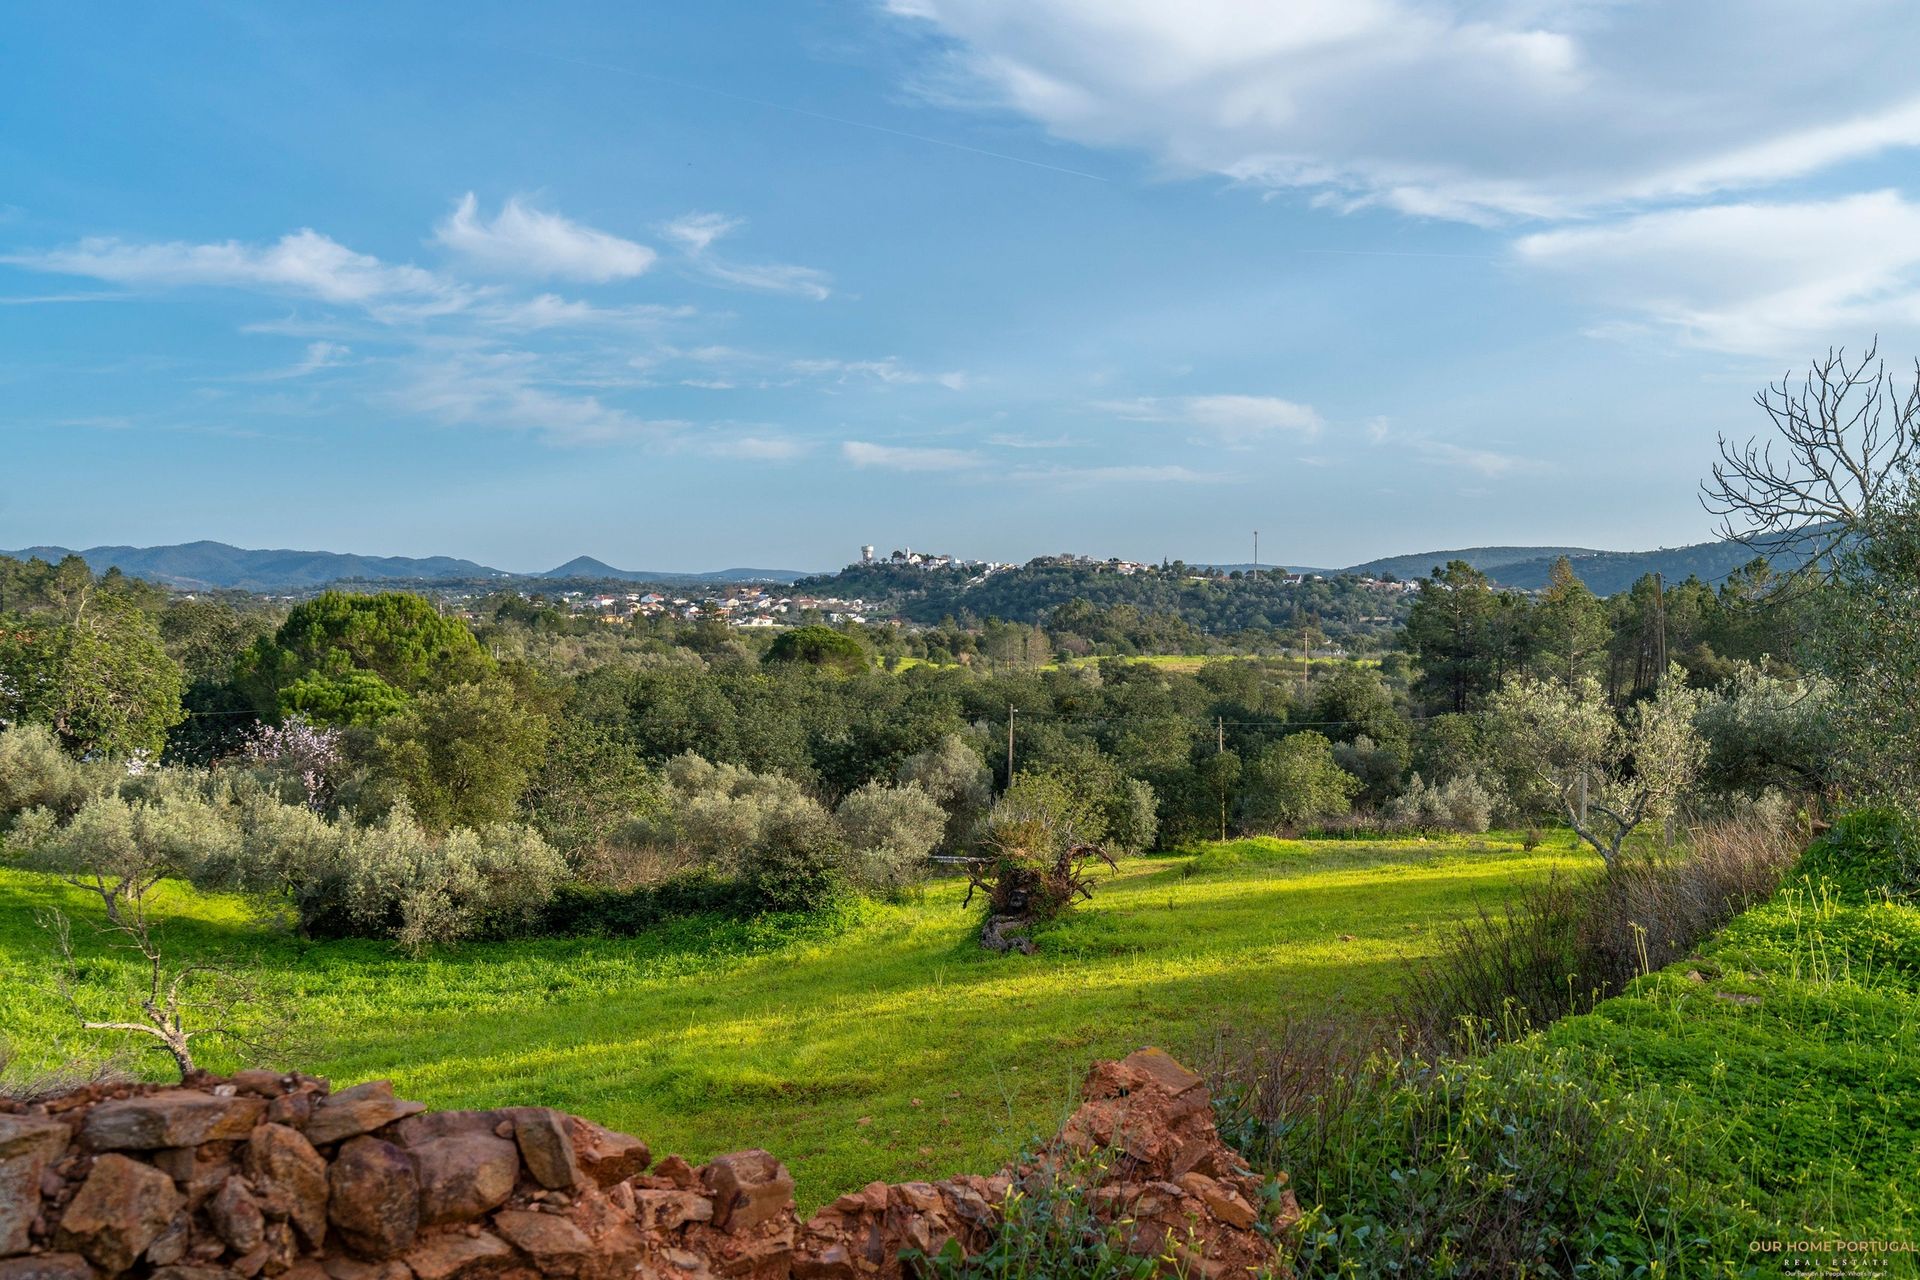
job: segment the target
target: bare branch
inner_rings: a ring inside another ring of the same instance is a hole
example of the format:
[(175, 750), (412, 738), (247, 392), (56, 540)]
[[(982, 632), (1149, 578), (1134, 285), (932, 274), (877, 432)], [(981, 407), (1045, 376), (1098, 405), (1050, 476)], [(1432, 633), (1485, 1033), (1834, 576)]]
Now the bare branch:
[(1754, 437), (1741, 444), (1722, 436), (1717, 439), (1720, 458), (1701, 487), (1701, 504), (1718, 518), (1719, 535), (1765, 553), (1800, 550), (1811, 564), (1824, 560), (1896, 496), (1896, 487), (1920, 451), (1920, 361), (1916, 361), (1913, 383), (1904, 393), (1879, 356), (1877, 338), (1856, 360), (1836, 348), (1814, 362), (1796, 387), (1790, 373), (1756, 393), (1754, 401), (1769, 418), (1774, 434), (1764, 443)]

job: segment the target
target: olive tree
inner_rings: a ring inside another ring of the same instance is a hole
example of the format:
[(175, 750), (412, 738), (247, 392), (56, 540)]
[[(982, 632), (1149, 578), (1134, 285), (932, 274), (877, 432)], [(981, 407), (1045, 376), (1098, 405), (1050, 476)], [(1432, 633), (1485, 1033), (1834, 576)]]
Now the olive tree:
[(926, 792), (914, 784), (895, 787), (872, 781), (846, 796), (835, 811), (835, 821), (847, 848), (847, 877), (860, 889), (891, 895), (900, 893), (923, 881), (930, 870), (929, 855), (941, 840), (948, 816)]
[(1288, 735), (1264, 750), (1248, 771), (1241, 799), (1241, 822), (1251, 830), (1271, 832), (1346, 813), (1363, 783), (1338, 764), (1331, 742), (1318, 732), (1307, 731)]
[(1695, 723), (1705, 695), (1688, 687), (1678, 664), (1671, 665), (1653, 697), (1638, 702), (1622, 716), (1616, 714), (1591, 675), (1572, 682), (1521, 675), (1509, 679), (1492, 695), (1485, 714), (1488, 741), (1508, 772), (1550, 800), (1578, 836), (1596, 850), (1609, 866), (1616, 865), (1629, 835), (1645, 821), (1669, 816), (1700, 774), (1708, 748)]

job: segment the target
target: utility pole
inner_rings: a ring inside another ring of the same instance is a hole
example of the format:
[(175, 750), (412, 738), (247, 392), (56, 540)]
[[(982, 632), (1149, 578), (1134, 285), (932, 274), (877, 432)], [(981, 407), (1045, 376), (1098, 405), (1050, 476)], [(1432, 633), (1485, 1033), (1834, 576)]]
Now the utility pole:
[(1253, 531), (1253, 571), (1257, 574), (1260, 568), (1258, 543), (1259, 539), (1259, 530)]
[(1308, 696), (1308, 687), (1310, 663), (1310, 648), (1308, 640), (1308, 632), (1306, 627), (1303, 623), (1302, 630), (1301, 675), (1301, 697), (1304, 704)]
[(1016, 708), (1010, 704), (1008, 715), (1007, 759), (1007, 788), (1011, 787), (1014, 778), (1015, 744), (1015, 722)]
[(1653, 678), (1656, 685), (1665, 675), (1667, 666), (1667, 641), (1663, 575), (1657, 571), (1654, 575), (1656, 624), (1655, 645), (1655, 658)]

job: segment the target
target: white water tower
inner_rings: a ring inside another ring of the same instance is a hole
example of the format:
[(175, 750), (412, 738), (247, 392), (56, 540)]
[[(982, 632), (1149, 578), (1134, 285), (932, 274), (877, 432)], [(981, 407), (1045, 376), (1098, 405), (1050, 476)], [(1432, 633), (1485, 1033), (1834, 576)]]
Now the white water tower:
[(874, 560), (875, 552), (875, 548), (873, 544), (866, 544), (861, 547), (861, 563), (866, 564), (871, 564)]

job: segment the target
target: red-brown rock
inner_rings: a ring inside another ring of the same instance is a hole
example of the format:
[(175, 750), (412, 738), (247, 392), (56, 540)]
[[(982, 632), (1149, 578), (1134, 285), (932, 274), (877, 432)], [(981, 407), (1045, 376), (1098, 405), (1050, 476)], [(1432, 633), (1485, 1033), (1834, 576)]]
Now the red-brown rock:
[(419, 1183), (421, 1223), (430, 1224), (478, 1218), (505, 1203), (519, 1177), (519, 1153), (515, 1143), (494, 1136), (490, 1132), (462, 1132), (420, 1142), (409, 1149)]
[(757, 1148), (718, 1157), (702, 1168), (702, 1181), (710, 1193), (714, 1204), (713, 1222), (716, 1227), (737, 1232), (749, 1230), (792, 1207), (794, 1182), (785, 1167), (768, 1152)]
[(180, 1087), (100, 1104), (89, 1110), (81, 1132), (82, 1141), (96, 1151), (149, 1150), (195, 1146), (208, 1141), (243, 1138), (262, 1117), (267, 1103), (258, 1097), (218, 1096)]
[(594, 1251), (594, 1241), (570, 1220), (560, 1215), (508, 1209), (494, 1215), (495, 1230), (507, 1241), (522, 1252), (545, 1275), (574, 1276), (585, 1266)]
[(94, 1280), (95, 1273), (87, 1259), (76, 1253), (56, 1252), (19, 1257), (0, 1259), (0, 1280)]
[(511, 1107), (500, 1112), (511, 1122), (513, 1136), (528, 1171), (542, 1186), (551, 1189), (570, 1190), (582, 1177), (566, 1115), (551, 1108), (541, 1107)]
[(207, 1217), (216, 1232), (234, 1253), (241, 1255), (250, 1253), (265, 1243), (266, 1224), (264, 1215), (247, 1182), (238, 1176), (230, 1177), (206, 1205)]
[(371, 1132), (402, 1118), (425, 1111), (425, 1104), (394, 1098), (391, 1081), (379, 1080), (364, 1083), (317, 1100), (302, 1130), (310, 1143), (321, 1146)]
[(328, 1222), (339, 1229), (353, 1248), (374, 1258), (383, 1258), (408, 1249), (417, 1235), (420, 1219), (420, 1198), (413, 1163), (401, 1149), (376, 1138), (361, 1136), (345, 1142), (329, 1170)]
[(715, 1204), (707, 1196), (695, 1191), (662, 1188), (658, 1189), (638, 1189), (633, 1192), (633, 1215), (640, 1228), (645, 1231), (672, 1232), (689, 1223), (713, 1221)]
[(568, 1116), (568, 1126), (578, 1165), (585, 1174), (602, 1187), (611, 1186), (644, 1171), (651, 1162), (651, 1154), (646, 1143), (632, 1136), (612, 1131), (578, 1116)]
[(50, 1163), (64, 1150), (70, 1138), (70, 1130), (64, 1123), (43, 1117), (0, 1115), (0, 1257), (26, 1252), (29, 1246), (29, 1230), (36, 1213), (42, 1175)]
[(423, 1239), (405, 1254), (404, 1261), (418, 1280), (448, 1280), (452, 1277), (489, 1275), (505, 1269), (513, 1260), (513, 1250), (496, 1236), (483, 1232), (476, 1234), (438, 1234)]
[(254, 1130), (242, 1155), (242, 1167), (254, 1188), (277, 1200), (309, 1249), (319, 1247), (325, 1235), (328, 1193), (327, 1163), (302, 1134), (287, 1126), (265, 1123)]
[(235, 1169), (231, 1157), (234, 1144), (229, 1142), (214, 1142), (195, 1147), (170, 1148), (154, 1152), (149, 1157), (156, 1166), (173, 1178), (178, 1188), (186, 1195), (189, 1208), (197, 1209), (222, 1186)]
[(157, 1169), (116, 1153), (99, 1156), (85, 1182), (64, 1210), (56, 1236), (58, 1248), (82, 1253), (96, 1266), (110, 1274), (127, 1270), (167, 1227), (184, 1202), (172, 1179)]

